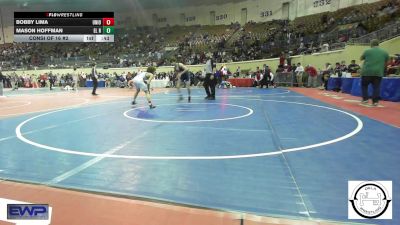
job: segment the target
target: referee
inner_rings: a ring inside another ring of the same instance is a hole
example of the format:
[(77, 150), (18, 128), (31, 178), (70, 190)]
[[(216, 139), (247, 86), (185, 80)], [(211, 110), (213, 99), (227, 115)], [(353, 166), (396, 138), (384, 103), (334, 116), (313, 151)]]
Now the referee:
[(52, 86), (53, 87), (56, 80), (55, 78), (55, 74), (54, 76), (51, 70), (48, 77), (49, 80), (50, 90), (53, 90)]
[(206, 74), (204, 82), (204, 87), (207, 95), (205, 98), (205, 99), (210, 100), (215, 100), (215, 92), (216, 80), (213, 72), (216, 67), (212, 58), (212, 56), (208, 55), (207, 60), (205, 66), (205, 72)]
[(92, 95), (99, 95), (96, 92), (96, 90), (98, 86), (98, 78), (96, 68), (96, 63), (93, 63), (92, 65), (91, 78), (93, 82), (93, 86)]

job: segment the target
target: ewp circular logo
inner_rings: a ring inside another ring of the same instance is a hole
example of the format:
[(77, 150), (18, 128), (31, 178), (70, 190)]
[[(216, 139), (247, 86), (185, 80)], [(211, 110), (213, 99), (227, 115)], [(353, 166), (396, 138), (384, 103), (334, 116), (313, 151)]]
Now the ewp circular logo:
[[(378, 218), (384, 214), (388, 208), (391, 201), (390, 194), (384, 185), (378, 182), (370, 181), (365, 182), (361, 182), (353, 191), (351, 196), (349, 200), (354, 211), (361, 217), (371, 219)], [(350, 189), (350, 182), (349, 187)]]

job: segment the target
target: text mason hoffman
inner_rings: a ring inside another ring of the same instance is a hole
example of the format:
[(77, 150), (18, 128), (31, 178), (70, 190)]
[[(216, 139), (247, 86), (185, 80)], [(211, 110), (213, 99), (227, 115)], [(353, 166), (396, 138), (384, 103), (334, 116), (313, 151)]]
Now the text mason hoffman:
[(63, 28), (16, 28), (16, 34), (62, 34), (63, 32)]

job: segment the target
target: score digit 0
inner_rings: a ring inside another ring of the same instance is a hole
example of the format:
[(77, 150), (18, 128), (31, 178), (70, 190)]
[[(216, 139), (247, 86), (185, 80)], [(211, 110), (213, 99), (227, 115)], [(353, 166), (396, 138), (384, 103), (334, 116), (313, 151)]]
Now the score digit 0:
[(114, 34), (114, 27), (103, 26), (103, 34)]
[(114, 18), (103, 18), (103, 26), (113, 26), (114, 24)]

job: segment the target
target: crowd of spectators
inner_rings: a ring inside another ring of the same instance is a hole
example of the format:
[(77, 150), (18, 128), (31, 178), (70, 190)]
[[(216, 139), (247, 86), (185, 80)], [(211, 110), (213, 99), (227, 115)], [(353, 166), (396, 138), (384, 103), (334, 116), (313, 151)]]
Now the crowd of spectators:
[[(88, 81), (92, 81), (90, 74), (84, 72), (59, 74), (61, 73), (52, 73), (51, 71), (47, 73), (37, 74), (29, 74), (23, 73), (19, 75), (15, 72), (3, 72), (3, 88), (11, 88), (14, 90), (20, 88), (40, 88), (49, 87), (51, 83), (61, 88), (65, 88), (67, 86), (74, 87), (76, 82), (77, 87), (86, 87)], [(129, 82), (136, 76), (138, 72), (123, 72), (116, 73), (118, 72), (109, 73), (111, 72), (101, 72), (97, 73), (99, 81), (105, 81), (106, 87), (132, 88)], [(163, 72), (155, 74), (154, 80), (164, 80), (168, 81), (168, 87), (176, 87), (176, 74), (172, 71), (167, 73)], [(194, 73), (190, 72), (192, 85), (197, 85), (201, 79), (201, 72)]]
[(74, 80), (73, 74), (69, 73), (65, 74), (53, 74), (52, 72), (40, 74), (41, 75), (33, 74), (27, 74), (23, 73), (20, 75), (14, 72), (9, 73), (4, 73), (3, 86), (5, 88), (10, 88), (17, 89), (22, 87), (27, 88), (37, 88), (46, 87), (50, 81), (51, 81), (61, 87), (65, 87), (67, 85), (73, 86)]
[[(274, 71), (266, 64), (258, 67), (253, 70), (241, 70), (240, 66), (235, 69), (223, 65), (215, 71), (215, 75), (218, 87), (222, 87), (225, 82), (230, 78), (250, 78), (254, 79), (253, 87), (261, 87), (270, 85), (275, 87), (274, 81), (282, 76), (286, 79), (288, 79), (286, 84), (301, 87), (314, 87), (327, 88), (328, 79), (331, 77), (351, 77), (359, 75), (361, 68), (355, 59), (348, 64), (344, 61), (338, 62), (334, 64), (326, 63), (324, 68), (318, 68), (309, 64), (304, 66), (299, 63), (295, 64), (290, 62), (292, 61), (290, 55), (282, 53), (280, 57), (278, 68)], [(53, 74), (51, 70), (50, 72), (41, 74), (24, 74), (18, 75), (14, 72), (4, 72), (3, 87), (16, 89), (20, 87), (27, 87), (25, 88), (37, 87), (41, 88), (50, 86), (50, 79), (59, 87), (63, 88), (67, 86), (74, 87), (75, 83), (80, 87), (86, 87), (86, 82), (91, 80), (90, 75), (84, 72), (60, 74), (59, 73)], [(123, 72), (117, 73), (118, 72), (111, 73), (107, 72), (103, 73), (98, 73), (98, 79), (105, 81), (106, 87), (110, 87), (131, 88), (128, 83), (136, 76), (137, 72)], [(386, 69), (386, 76), (400, 75), (400, 54), (396, 54), (396, 56), (391, 58)], [(167, 73), (163, 72), (155, 74), (155, 80), (164, 80), (168, 81), (167, 87), (176, 87), (176, 74), (172, 71)], [(191, 85), (197, 86), (201, 85), (203, 80), (202, 71), (190, 71), (191, 81)], [(281, 79), (278, 85), (285, 85), (285, 82), (281, 83)]]

